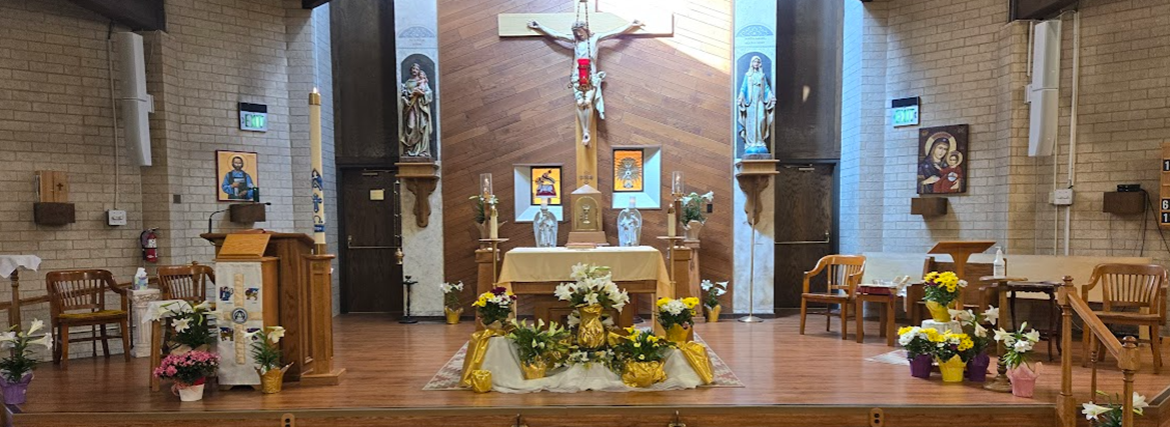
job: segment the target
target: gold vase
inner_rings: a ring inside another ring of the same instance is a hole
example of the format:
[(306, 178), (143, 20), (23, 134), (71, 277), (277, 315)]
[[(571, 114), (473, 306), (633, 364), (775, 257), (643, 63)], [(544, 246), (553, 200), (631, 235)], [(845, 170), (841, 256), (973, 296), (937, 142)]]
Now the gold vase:
[(527, 380), (539, 379), (545, 377), (548, 368), (548, 364), (543, 359), (538, 357), (531, 363), (522, 362), (521, 365), (524, 377)]
[(458, 308), (454, 310), (449, 308), (445, 307), (446, 323), (449, 325), (455, 325), (459, 323), (461, 314), (463, 312), (463, 308)]
[(707, 315), (707, 323), (714, 323), (718, 322), (721, 311), (721, 305), (717, 305), (713, 307), (708, 307), (706, 315)]
[(265, 394), (273, 394), (281, 392), (283, 383), (283, 375), (291, 365), (291, 363), (281, 368), (273, 368), (263, 373), (259, 368), (254, 368), (259, 376), (261, 381), (260, 387), (260, 391)]
[(946, 323), (951, 321), (951, 317), (949, 312), (949, 308), (934, 301), (926, 301), (926, 306), (935, 322)]
[(666, 376), (664, 369), (664, 365), (662, 361), (657, 361), (653, 362), (628, 362), (625, 366), (622, 378), (623, 383), (631, 387), (644, 388), (665, 380)]
[(601, 320), (602, 308), (600, 305), (587, 305), (579, 308), (580, 323), (578, 326), (578, 346), (585, 348), (596, 348), (606, 344), (606, 332)]
[(675, 324), (666, 329), (666, 338), (667, 340), (677, 344), (687, 343), (690, 330), (689, 328), (685, 328), (678, 324)]

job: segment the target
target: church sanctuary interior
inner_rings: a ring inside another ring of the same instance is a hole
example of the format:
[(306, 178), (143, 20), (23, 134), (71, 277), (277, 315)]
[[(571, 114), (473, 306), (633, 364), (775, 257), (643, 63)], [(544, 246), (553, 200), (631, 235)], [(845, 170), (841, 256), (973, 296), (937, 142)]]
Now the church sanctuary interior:
[(346, 427), (1170, 427), (1170, 366), (1165, 365), (1170, 249), (1170, 0), (0, 0), (0, 329), (0, 426)]

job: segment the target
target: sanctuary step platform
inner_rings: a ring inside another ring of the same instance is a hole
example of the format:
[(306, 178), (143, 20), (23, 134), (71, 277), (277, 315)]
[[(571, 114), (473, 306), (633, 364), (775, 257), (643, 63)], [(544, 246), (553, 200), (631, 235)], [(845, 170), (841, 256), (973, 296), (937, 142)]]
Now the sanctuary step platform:
[[(1046, 365), (1032, 400), (981, 389), (979, 384), (944, 385), (936, 374), (931, 380), (911, 378), (906, 366), (865, 360), (891, 352), (884, 339), (872, 334), (862, 343), (840, 339), (838, 331), (810, 330), (806, 336), (797, 334), (799, 317), (785, 317), (754, 324), (726, 321), (696, 324), (696, 332), (737, 375), (745, 386), (637, 393), (588, 393), (476, 394), (469, 390), (423, 391), (430, 380), (467, 341), (475, 326), (468, 321), (450, 327), (436, 320), (403, 326), (387, 315), (350, 315), (335, 318), (335, 359), (349, 369), (349, 379), (334, 387), (304, 387), (289, 382), (281, 394), (265, 395), (245, 389), (209, 390), (202, 402), (182, 403), (165, 388), (159, 392), (150, 392), (145, 359), (75, 359), (67, 372), (42, 363), (28, 392), (28, 404), (6, 407), (7, 420), (14, 426), (219, 426), (248, 427), (297, 426), (468, 426), (472, 427), (549, 426), (665, 426), (676, 420), (690, 426), (868, 426), (877, 413), (885, 426), (1053, 426), (1060, 383), (1059, 367)], [(1170, 421), (1167, 399), (1170, 373), (1152, 374), (1149, 352), (1142, 352), (1144, 367), (1136, 376), (1135, 391), (1146, 396), (1152, 405), (1138, 420), (1138, 426), (1156, 426)], [(1121, 391), (1121, 374), (1107, 362), (1098, 365), (1099, 390)], [(1088, 399), (1089, 372), (1074, 359), (1074, 389), (1079, 403)]]

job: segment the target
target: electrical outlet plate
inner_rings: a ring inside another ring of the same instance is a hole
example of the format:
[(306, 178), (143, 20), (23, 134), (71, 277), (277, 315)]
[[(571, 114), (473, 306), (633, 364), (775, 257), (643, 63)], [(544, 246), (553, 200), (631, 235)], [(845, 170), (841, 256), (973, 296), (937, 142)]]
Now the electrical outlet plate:
[(123, 226), (127, 224), (127, 216), (126, 211), (120, 210), (108, 210), (107, 213), (107, 217), (108, 225), (113, 226)]
[(1059, 189), (1052, 192), (1051, 197), (1051, 204), (1058, 206), (1069, 206), (1073, 204), (1073, 189)]

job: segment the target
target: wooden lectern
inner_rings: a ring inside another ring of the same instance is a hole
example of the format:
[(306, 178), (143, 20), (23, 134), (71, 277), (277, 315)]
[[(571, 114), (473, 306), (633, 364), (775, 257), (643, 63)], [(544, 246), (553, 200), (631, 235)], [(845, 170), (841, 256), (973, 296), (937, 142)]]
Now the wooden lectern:
[[(966, 277), (965, 267), (971, 254), (984, 252), (996, 243), (993, 241), (941, 241), (928, 251), (928, 254), (947, 254), (951, 255), (953, 262), (956, 276), (961, 280), (967, 280), (969, 284), (978, 283), (978, 280), (973, 280)], [(965, 301), (965, 296), (960, 290), (960, 295), (957, 301)]]
[[(267, 234), (269, 238), (262, 256), (276, 258), (277, 279), (274, 293), (277, 297), (277, 324), (285, 328), (286, 334), (280, 343), (285, 363), (294, 362), (284, 377), (289, 381), (300, 381), (302, 385), (337, 385), (345, 369), (333, 367), (332, 316), (332, 262), (334, 255), (313, 253), (314, 240), (306, 234), (272, 232), (261, 230), (250, 230), (232, 234)], [(217, 259), (223, 249), (227, 233), (205, 233), (200, 236), (215, 245)]]

